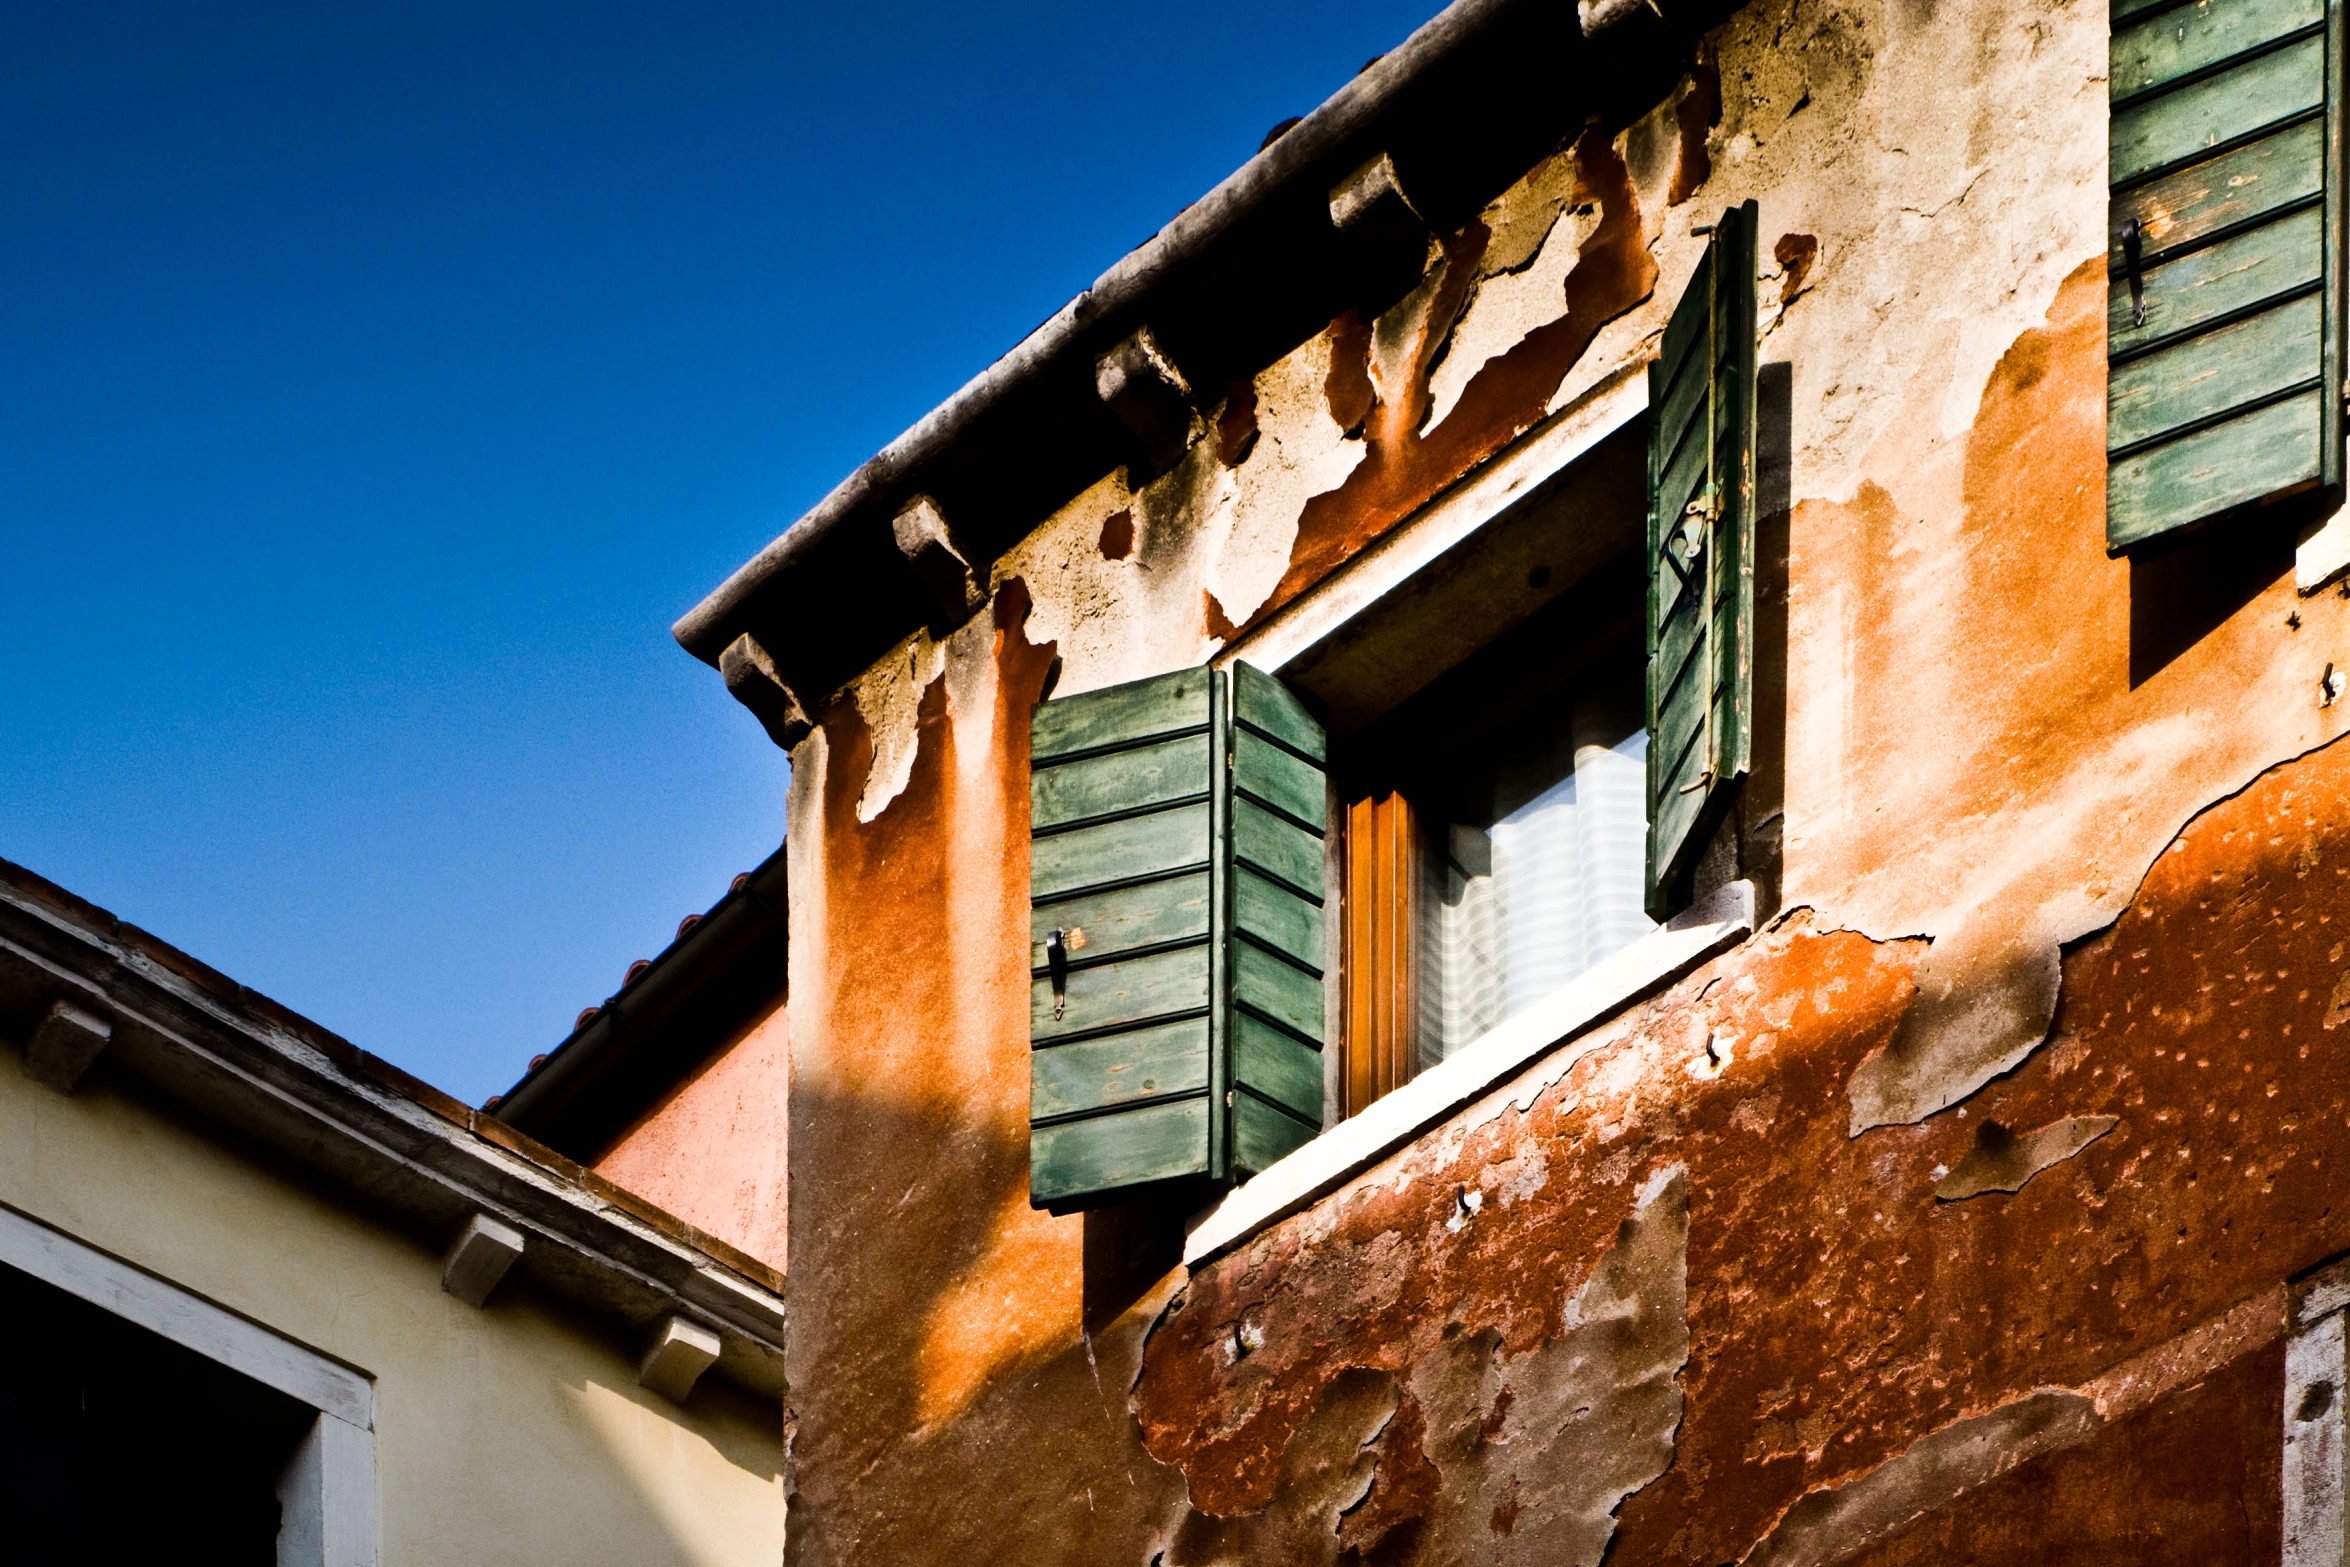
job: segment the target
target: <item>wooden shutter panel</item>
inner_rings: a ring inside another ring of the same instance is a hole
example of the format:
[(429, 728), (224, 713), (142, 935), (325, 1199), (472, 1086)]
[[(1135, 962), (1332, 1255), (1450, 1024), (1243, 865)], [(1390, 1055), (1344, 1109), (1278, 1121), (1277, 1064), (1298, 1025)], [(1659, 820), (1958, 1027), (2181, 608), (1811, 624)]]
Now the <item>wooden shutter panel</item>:
[(2343, 481), (2341, 0), (2118, 0), (2112, 6), (2107, 537), (2114, 554), (2177, 532), (2240, 506)]
[(1648, 913), (1663, 920), (1675, 888), (1749, 767), (1752, 700), (1756, 317), (1755, 202), (1724, 211), (1703, 258), (1669, 320), (1649, 379), (1650, 413), (1647, 627)]
[(1321, 1090), (1324, 753), (1321, 729), (1282, 686), (1253, 668), (1227, 674), (1201, 668), (1039, 705), (1031, 725), (1031, 1202), (1060, 1212), (1094, 1206), (1170, 1180), (1219, 1181), (1260, 1169), (1319, 1130)]
[(1236, 663), (1231, 670), (1231, 1028), (1233, 1071), (1232, 1157), (1235, 1174), (1252, 1175), (1319, 1133), (1323, 1108), (1325, 853), (1328, 803), (1326, 738), (1320, 725), (1283, 685), (1252, 666)]

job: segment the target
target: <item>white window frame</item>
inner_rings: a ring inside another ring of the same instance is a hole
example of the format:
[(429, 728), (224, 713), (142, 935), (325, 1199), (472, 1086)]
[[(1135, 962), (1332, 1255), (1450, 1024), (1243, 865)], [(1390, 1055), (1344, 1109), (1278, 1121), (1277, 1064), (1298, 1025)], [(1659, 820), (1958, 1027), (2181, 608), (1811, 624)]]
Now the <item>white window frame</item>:
[(375, 1391), (370, 1377), (10, 1208), (0, 1207), (0, 1262), (298, 1401), (317, 1415), (277, 1481), (282, 1511), (277, 1553), (278, 1567), (377, 1567), (380, 1531), (374, 1440)]

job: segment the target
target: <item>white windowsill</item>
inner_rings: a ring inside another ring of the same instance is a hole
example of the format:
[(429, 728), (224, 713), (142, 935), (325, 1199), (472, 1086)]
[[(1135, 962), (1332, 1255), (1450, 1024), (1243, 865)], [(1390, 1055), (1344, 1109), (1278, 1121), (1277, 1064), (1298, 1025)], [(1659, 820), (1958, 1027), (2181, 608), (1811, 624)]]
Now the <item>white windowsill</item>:
[(1754, 923), (1754, 887), (1743, 881), (1722, 887), (1665, 926), (1643, 937), (1346, 1121), (1341, 1122), (1239, 1187), (1193, 1222), (1186, 1237), (1185, 1263), (1195, 1269), (1320, 1199), (1533, 1064), (1746, 938)]

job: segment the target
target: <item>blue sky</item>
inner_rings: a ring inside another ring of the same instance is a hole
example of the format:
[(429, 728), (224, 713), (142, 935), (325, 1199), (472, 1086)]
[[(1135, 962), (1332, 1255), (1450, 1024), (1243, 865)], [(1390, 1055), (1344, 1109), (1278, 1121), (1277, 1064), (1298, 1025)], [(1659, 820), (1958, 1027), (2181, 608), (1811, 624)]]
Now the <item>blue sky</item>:
[(1251, 153), (1273, 122), (1308, 109), (1433, 12), (1436, 0), (1027, 6), (515, 3), (286, 4), (22, 0), (0, 14), (0, 696), (0, 851), (467, 1099), (484, 1098), (780, 841), (785, 764), (713, 675), (670, 642), (668, 624), (854, 467)]

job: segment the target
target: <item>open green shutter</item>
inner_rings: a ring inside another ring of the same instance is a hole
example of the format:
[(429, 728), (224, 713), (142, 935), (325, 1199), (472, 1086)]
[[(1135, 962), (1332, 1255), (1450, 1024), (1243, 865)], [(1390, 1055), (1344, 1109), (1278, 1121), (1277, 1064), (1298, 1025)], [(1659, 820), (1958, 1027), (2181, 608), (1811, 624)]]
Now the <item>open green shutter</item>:
[(1326, 741), (1322, 728), (1290, 691), (1262, 671), (1238, 662), (1231, 669), (1230, 1033), (1233, 1065), (1232, 1157), (1235, 1174), (1252, 1175), (1319, 1133), (1323, 1106), (1325, 854), (1328, 803)]
[(2116, 554), (2242, 506), (2319, 486), (2335, 490), (2342, 481), (2341, 173), (2342, 20), (2340, 0), (2116, 0), (2112, 7), (2107, 538)]
[(1647, 631), (1648, 912), (1665, 919), (1679, 885), (1749, 764), (1752, 693), (1756, 337), (1755, 202), (1724, 211), (1705, 254), (1667, 324), (1649, 379), (1650, 411)]
[(1204, 667), (1039, 705), (1031, 729), (1031, 1202), (1060, 1212), (1086, 1208), (1173, 1180), (1220, 1181), (1253, 1173), (1318, 1131), (1321, 1099), (1324, 744), (1320, 727), (1278, 682), (1244, 665), (1228, 675)]

